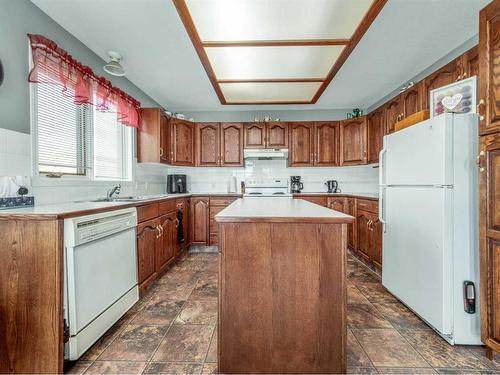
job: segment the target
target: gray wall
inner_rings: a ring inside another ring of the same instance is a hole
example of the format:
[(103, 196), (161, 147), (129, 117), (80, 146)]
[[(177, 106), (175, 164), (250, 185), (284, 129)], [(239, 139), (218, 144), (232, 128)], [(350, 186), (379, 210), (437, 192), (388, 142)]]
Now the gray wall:
[(140, 101), (142, 106), (159, 106), (156, 102), (125, 78), (111, 77), (102, 70), (103, 60), (65, 30), (28, 0), (0, 0), (0, 55), (4, 68), (4, 82), (0, 88), (0, 127), (25, 133), (30, 133), (30, 118), (29, 85), (27, 79), (29, 71), (29, 47), (26, 33), (40, 34), (53, 40), (82, 63), (91, 67), (97, 74), (106, 76), (115, 85)]
[[(417, 82), (428, 76), (435, 71), (444, 66), (478, 44), (479, 39), (478, 34), (457, 48), (453, 50), (430, 66), (416, 76), (414, 77), (410, 77), (406, 82), (412, 81)], [(377, 108), (400, 93), (400, 89), (397, 89), (392, 92), (386, 95), (371, 106), (368, 110), (369, 112)]]
[(210, 111), (188, 112), (183, 112), (188, 118), (193, 117), (195, 121), (214, 122), (243, 122), (254, 121), (255, 118), (262, 118), (269, 115), (273, 118), (278, 118), (283, 121), (307, 121), (338, 120), (345, 119), (347, 113), (352, 112), (352, 109), (313, 110), (286, 110), (282, 111), (278, 110), (244, 111)]

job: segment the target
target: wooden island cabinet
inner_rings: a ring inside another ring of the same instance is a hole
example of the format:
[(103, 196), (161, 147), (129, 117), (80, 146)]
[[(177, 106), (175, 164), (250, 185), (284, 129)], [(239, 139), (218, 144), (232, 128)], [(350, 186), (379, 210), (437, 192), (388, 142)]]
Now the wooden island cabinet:
[(218, 372), (223, 373), (346, 373), (346, 334), (347, 326), (346, 267), (347, 223), (352, 221), (353, 217), (303, 201), (294, 205), (287, 199), (260, 198), (253, 200), (240, 199), (214, 217), (221, 227), (219, 287), (218, 344)]

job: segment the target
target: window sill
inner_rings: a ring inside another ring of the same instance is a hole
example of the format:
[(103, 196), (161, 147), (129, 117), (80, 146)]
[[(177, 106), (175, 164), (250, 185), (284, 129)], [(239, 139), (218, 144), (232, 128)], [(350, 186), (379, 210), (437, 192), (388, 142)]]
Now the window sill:
[(69, 187), (108, 186), (111, 184), (116, 184), (129, 185), (133, 184), (133, 180), (122, 180), (100, 179), (92, 179), (88, 177), (80, 176), (63, 176), (59, 178), (54, 178), (43, 176), (35, 176), (31, 178), (31, 186), (36, 187), (54, 187), (67, 186)]

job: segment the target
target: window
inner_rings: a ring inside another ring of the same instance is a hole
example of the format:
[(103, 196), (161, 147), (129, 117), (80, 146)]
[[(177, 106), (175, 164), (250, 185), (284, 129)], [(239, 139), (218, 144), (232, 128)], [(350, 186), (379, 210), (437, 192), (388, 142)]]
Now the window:
[(37, 150), (36, 158), (39, 173), (82, 175), (86, 175), (87, 169), (87, 144), (89, 125), (86, 106), (76, 106), (71, 98), (61, 94), (61, 88), (56, 85), (45, 84), (34, 87), (35, 97), (35, 116), (37, 128), (35, 132), (36, 136)]
[(60, 86), (48, 84), (33, 85), (34, 133), (35, 137), (34, 154), (35, 167), (37, 174), (48, 175), (67, 175), (82, 176), (97, 180), (118, 180), (123, 181), (132, 179), (132, 129), (119, 123), (116, 113), (97, 111), (94, 106), (86, 105), (75, 105), (71, 93), (67, 92), (63, 95)]

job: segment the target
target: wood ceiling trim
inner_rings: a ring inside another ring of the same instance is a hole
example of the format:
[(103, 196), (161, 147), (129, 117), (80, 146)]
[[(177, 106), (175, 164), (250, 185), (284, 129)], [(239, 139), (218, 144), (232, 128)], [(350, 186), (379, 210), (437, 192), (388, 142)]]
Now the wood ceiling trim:
[(327, 77), (314, 96), (312, 100), (312, 104), (316, 103), (335, 76), (346, 61), (352, 52), (385, 5), (388, 0), (375, 0), (367, 12), (351, 38), (350, 41), (343, 50), (338, 58), (335, 62), (328, 74)]
[(219, 85), (214, 71), (211, 65), (200, 38), (190, 13), (184, 0), (172, 0), (191, 40), (213, 87), (221, 103), (222, 104), (226, 104), (226, 100)]
[(309, 40), (265, 40), (243, 41), (208, 41), (202, 42), (202, 45), (207, 48), (214, 47), (265, 47), (288, 46), (332, 46), (330, 45), (338, 46), (345, 45), (349, 44), (350, 40), (348, 39), (311, 39)]
[(324, 82), (325, 78), (287, 78), (285, 79), (221, 79), (216, 81), (219, 83), (274, 83), (301, 83), (320, 82)]
[[(255, 105), (278, 104), (315, 104), (343, 65), (387, 2), (387, 0), (375, 0), (367, 12), (350, 39), (338, 39), (292, 40), (288, 41), (282, 40), (254, 41), (210, 41), (202, 42), (188, 8), (184, 0), (172, 0), (183, 23), (204, 68), (215, 91), (222, 105)], [(258, 80), (218, 80), (208, 58), (205, 48), (214, 47), (236, 47), (249, 46), (253, 47), (262, 46), (310, 46), (312, 45), (343, 45), (345, 46), (340, 55), (334, 63), (325, 79), (316, 80), (316, 78), (310, 78), (313, 80), (282, 80), (278, 79)], [(239, 82), (322, 82), (316, 93), (310, 101), (284, 101), (262, 102), (227, 102), (219, 83), (236, 83)]]

